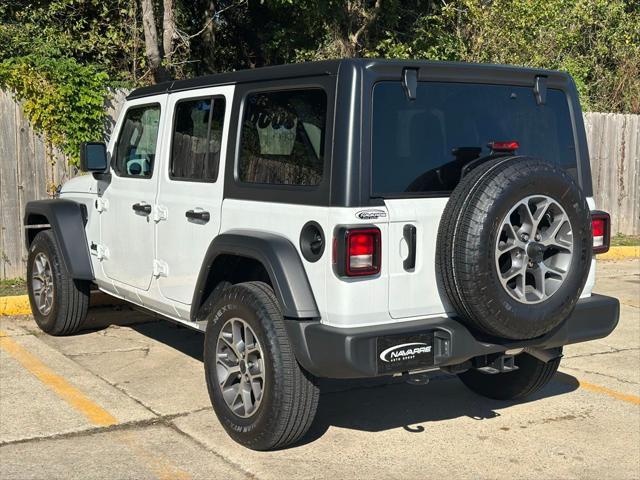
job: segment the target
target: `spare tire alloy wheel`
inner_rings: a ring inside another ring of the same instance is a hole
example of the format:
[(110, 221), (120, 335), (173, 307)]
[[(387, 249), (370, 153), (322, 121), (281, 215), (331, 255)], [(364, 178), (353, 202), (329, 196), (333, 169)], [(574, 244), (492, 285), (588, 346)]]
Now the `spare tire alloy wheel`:
[(592, 245), (590, 210), (585, 197), (578, 184), (561, 166), (541, 159), (523, 156), (495, 158), (478, 166), (465, 176), (453, 191), (441, 218), (436, 249), (436, 267), (439, 284), (457, 318), (476, 334), (517, 340), (535, 338), (553, 331), (567, 319), (579, 299), (591, 267)]
[(565, 280), (572, 260), (573, 244), (571, 223), (567, 214), (559, 202), (546, 195), (533, 195), (523, 199), (513, 206), (502, 220), (495, 246), (495, 260), (500, 280), (505, 291), (518, 301), (525, 304), (533, 304), (545, 301), (556, 292)]
[(229, 409), (240, 417), (247, 418), (253, 415), (259, 408), (265, 386), (264, 363), (264, 355), (257, 336), (248, 324), (240, 318), (232, 318), (225, 323), (218, 336), (216, 355), (216, 364), (217, 376), (222, 395)]

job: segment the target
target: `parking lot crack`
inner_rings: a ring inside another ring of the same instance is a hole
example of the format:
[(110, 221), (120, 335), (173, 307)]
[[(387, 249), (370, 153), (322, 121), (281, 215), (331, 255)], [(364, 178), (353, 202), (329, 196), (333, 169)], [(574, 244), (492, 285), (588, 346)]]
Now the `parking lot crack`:
[(237, 463), (227, 458), (223, 455), (209, 447), (207, 445), (193, 437), (186, 432), (181, 429), (172, 421), (166, 424), (173, 430), (182, 436), (186, 438), (197, 445), (201, 448), (210, 453), (214, 455), (234, 469), (243, 474), (250, 479), (259, 479), (256, 475), (247, 470)]
[(593, 371), (589, 370), (586, 370), (574, 367), (569, 367), (562, 364), (562, 369), (565, 369), (577, 371), (584, 373), (595, 375), (611, 379), (621, 383), (632, 385), (638, 385), (638, 382), (628, 380), (612, 375), (600, 372)]
[(140, 351), (144, 352), (146, 358), (149, 353), (150, 347), (132, 347), (134, 348), (122, 349), (118, 349), (102, 351), (87, 352), (73, 353), (69, 353), (65, 356), (72, 358), (77, 357), (92, 356), (104, 354), (117, 353), (125, 353), (129, 352)]
[(562, 357), (565, 359), (582, 358), (603, 355), (618, 353), (632, 351), (636, 351), (640, 350), (640, 348), (635, 347), (631, 348), (626, 348), (618, 349), (608, 346), (612, 349), (610, 351), (596, 352), (585, 354), (579, 354), (568, 356)]

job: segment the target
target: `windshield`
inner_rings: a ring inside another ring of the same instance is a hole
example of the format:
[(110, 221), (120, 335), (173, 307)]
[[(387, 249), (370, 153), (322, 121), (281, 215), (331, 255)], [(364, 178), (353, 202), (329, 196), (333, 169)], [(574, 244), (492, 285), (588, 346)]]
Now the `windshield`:
[(576, 178), (576, 156), (571, 119), (567, 99), (562, 90), (548, 89), (545, 105), (537, 105), (532, 87), (497, 85), (427, 82), (419, 82), (415, 101), (408, 99), (400, 82), (380, 82), (374, 88), (373, 103), (372, 152), (372, 191), (374, 196), (391, 196), (431, 194), (449, 194), (459, 181), (462, 167), (469, 162), (490, 153), (489, 142), (517, 141), (520, 146), (517, 153), (546, 159), (558, 163)]

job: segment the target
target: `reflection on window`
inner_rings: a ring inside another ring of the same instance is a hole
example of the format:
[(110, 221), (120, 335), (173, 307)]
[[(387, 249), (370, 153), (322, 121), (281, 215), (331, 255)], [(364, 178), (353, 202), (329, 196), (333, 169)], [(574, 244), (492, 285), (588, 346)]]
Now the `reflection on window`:
[(170, 172), (172, 178), (205, 181), (216, 181), (218, 173), (225, 107), (225, 100), (222, 96), (204, 99), (182, 101), (176, 105), (172, 143)]
[(245, 109), (242, 129), (239, 162), (239, 176), (241, 181), (253, 183), (289, 185), (318, 185), (322, 180), (324, 161), (324, 145), (327, 102), (325, 92), (319, 89), (256, 93), (248, 96)]
[(419, 82), (417, 97), (413, 102), (407, 99), (400, 82), (381, 82), (374, 87), (372, 139), (372, 189), (375, 195), (409, 195), (429, 193), (447, 193), (453, 190), (460, 181), (464, 166), (490, 154), (489, 142), (498, 141), (516, 141), (521, 145), (516, 153), (542, 158), (557, 163), (573, 175), (577, 175), (576, 159), (571, 118), (566, 97), (561, 90), (549, 89), (545, 105), (537, 104), (531, 87), (500, 85), (429, 82)]
[(159, 122), (160, 118), (160, 108), (157, 104), (152, 106), (133, 107), (128, 110), (125, 116), (118, 141), (115, 150), (114, 169), (119, 176), (150, 178), (152, 174), (156, 152)]

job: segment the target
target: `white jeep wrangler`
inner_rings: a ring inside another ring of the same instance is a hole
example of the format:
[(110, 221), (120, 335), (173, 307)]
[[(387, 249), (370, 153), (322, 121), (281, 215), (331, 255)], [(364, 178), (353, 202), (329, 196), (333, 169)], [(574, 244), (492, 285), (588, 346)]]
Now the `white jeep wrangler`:
[(477, 393), (497, 399), (518, 399), (543, 387), (558, 369), (563, 345), (604, 337), (616, 327), (620, 308), (616, 299), (592, 294), (596, 253), (609, 249), (609, 216), (594, 210), (588, 152), (578, 95), (572, 79), (566, 73), (491, 65), (371, 60), (341, 60), (258, 69), (178, 81), (137, 89), (130, 94), (108, 145), (83, 143), (80, 168), (92, 174), (73, 178), (62, 187), (59, 198), (28, 203), (24, 219), (29, 252), (28, 271), (29, 296), (37, 325), (54, 336), (74, 333), (83, 326), (92, 287), (205, 333), (204, 361), (207, 385), (215, 412), (228, 433), (242, 445), (259, 450), (280, 448), (299, 440), (311, 426), (318, 403), (317, 377), (350, 378), (412, 374), (440, 369), (456, 375)]

